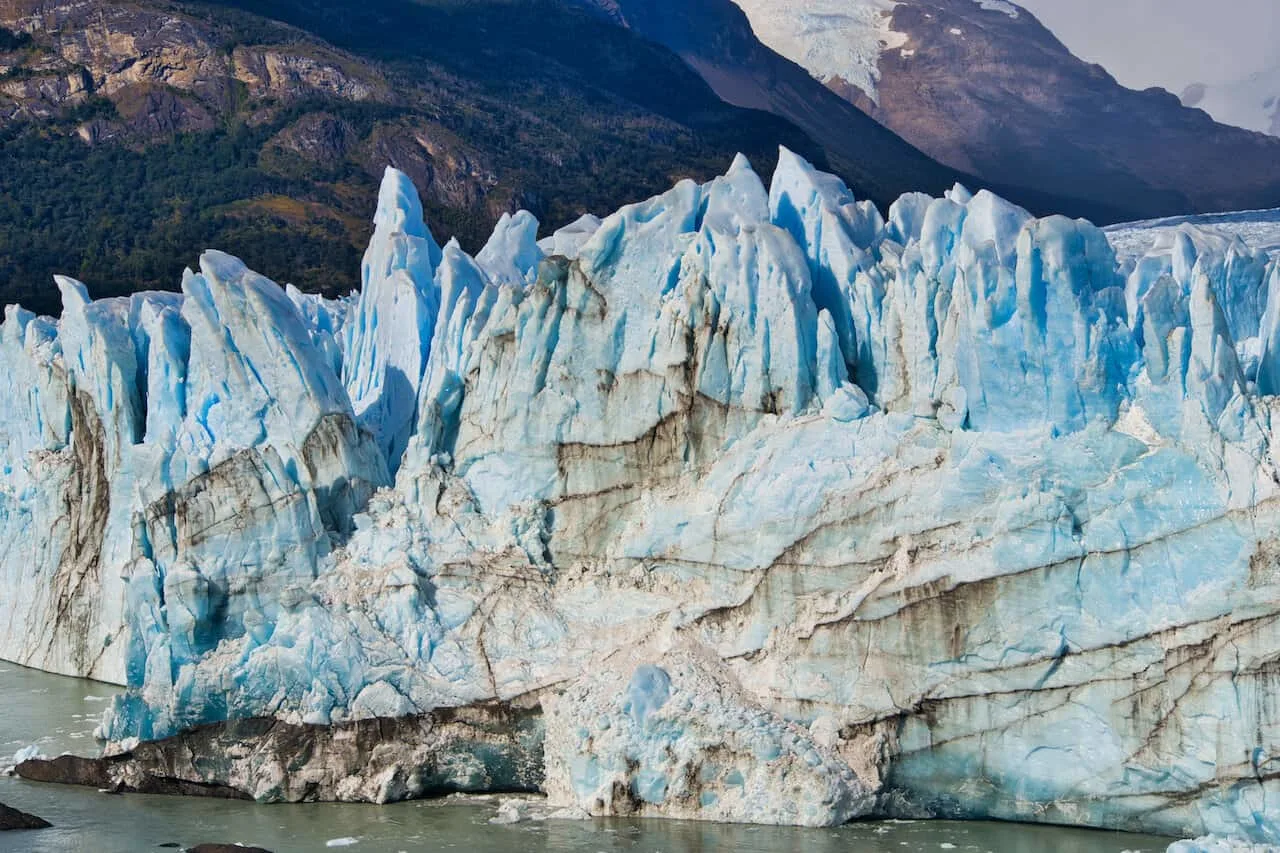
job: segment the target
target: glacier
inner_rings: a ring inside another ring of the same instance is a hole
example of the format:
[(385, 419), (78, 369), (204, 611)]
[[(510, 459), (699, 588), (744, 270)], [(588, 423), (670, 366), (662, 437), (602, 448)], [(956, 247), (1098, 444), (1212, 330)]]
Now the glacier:
[[(424, 774), (467, 790), (540, 776), (554, 806), (610, 814), (828, 825), (863, 816), (997, 818), (1280, 843), (1280, 481), (1273, 435), (1280, 391), (1280, 262), (1233, 236), (1184, 222), (1125, 258), (1089, 222), (1031, 215), (986, 191), (904, 196), (884, 214), (785, 149), (768, 187), (743, 157), (706, 185), (684, 180), (662, 195), (542, 238), (531, 214), (506, 216), (476, 257), (432, 237), (411, 181), (388, 170), (358, 293), (334, 302), (274, 284), (229, 255), (208, 251), (174, 293), (91, 301), (83, 283), (59, 278), (65, 311), (58, 321), (8, 307), (0, 334), (0, 658), (128, 686), (101, 721), (108, 755), (157, 767), (268, 800), (313, 797), (382, 801), (424, 793)], [(164, 745), (223, 724), (248, 732), (265, 719), (324, 740), (307, 767), (263, 759), (177, 763)], [(352, 754), (329, 748), (373, 720), (391, 741)], [(424, 763), (459, 760), (467, 745), (485, 744), (483, 771)], [(542, 768), (501, 769), (537, 737)], [(450, 721), (478, 713), (480, 731)]]

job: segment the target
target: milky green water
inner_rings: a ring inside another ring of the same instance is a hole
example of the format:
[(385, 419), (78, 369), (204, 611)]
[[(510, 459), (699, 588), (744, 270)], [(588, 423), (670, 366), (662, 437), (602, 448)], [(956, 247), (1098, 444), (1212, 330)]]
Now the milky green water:
[[(717, 850), (747, 853), (905, 853), (951, 850), (960, 853), (1164, 853), (1169, 839), (1094, 831), (988, 823), (918, 822), (862, 823), (828, 831), (652, 821), (609, 820), (491, 825), (499, 799), (472, 798), (382, 806), (315, 805), (276, 806), (198, 799), (105, 795), (92, 790), (42, 785), (0, 776), (0, 802), (43, 817), (56, 825), (47, 831), (0, 833), (0, 852), (11, 853), (160, 853), (162, 844), (193, 845), (205, 842), (254, 844), (278, 852), (339, 850), (363, 853), (452, 850), (485, 853), (704, 853)], [(50, 676), (0, 662), (0, 757), (0, 766), (16, 751), (35, 742), (47, 756), (69, 751), (92, 755), (97, 748), (91, 733), (113, 688), (87, 681)]]

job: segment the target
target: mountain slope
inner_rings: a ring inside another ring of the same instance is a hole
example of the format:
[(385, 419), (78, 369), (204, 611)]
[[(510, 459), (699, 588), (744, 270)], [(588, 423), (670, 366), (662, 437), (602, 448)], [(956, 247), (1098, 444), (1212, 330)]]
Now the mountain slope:
[(0, 302), (20, 301), (43, 312), (58, 309), (51, 273), (75, 273), (100, 296), (177, 286), (183, 266), (209, 245), (234, 245), (256, 268), (311, 289), (337, 294), (354, 288), (377, 174), (390, 162), (418, 182), (433, 223), (476, 250), (502, 213), (528, 207), (552, 226), (650, 194), (682, 177), (707, 178), (744, 148), (766, 169), (783, 143), (826, 163), (823, 151), (792, 125), (771, 115), (727, 106), (671, 52), (583, 12), (550, 2), (417, 3), (401, 0), (242, 3), (180, 3), (163, 0), (0, 0), (0, 133), (5, 159), (0, 181)]
[(804, 68), (769, 48), (757, 38), (746, 15), (730, 0), (699, 0), (687, 3), (669, 0), (577, 0), (584, 5), (604, 11), (605, 16), (673, 50), (703, 77), (723, 100), (736, 105), (767, 111), (794, 123), (825, 148), (834, 167), (854, 181), (859, 192), (884, 207), (906, 191), (927, 191), (939, 194), (956, 181), (988, 187), (1039, 213), (1059, 212), (1101, 221), (1117, 221), (1143, 217), (1145, 208), (1119, 200), (1105, 202), (1083, 196), (1072, 190), (1046, 192), (1033, 180), (1019, 185), (996, 175), (943, 166), (923, 154), (814, 79)]
[(611, 0), (622, 22), (635, 32), (671, 49), (696, 70), (726, 102), (783, 116), (822, 141), (853, 175), (859, 190), (885, 207), (903, 192), (914, 189), (940, 192), (957, 179), (957, 171), (940, 166), (861, 113), (819, 88), (803, 70), (764, 47), (754, 38), (746, 18), (727, 0), (706, 0), (677, 4), (654, 3), (643, 0)]
[[(828, 0), (739, 0), (765, 42), (796, 51), (792, 57), (850, 101), (938, 161), (992, 180), (1144, 211), (1144, 216), (1273, 206), (1280, 202), (1280, 142), (1213, 122), (1206, 114), (1185, 108), (1163, 89), (1137, 92), (1122, 87), (1101, 68), (1078, 60), (1029, 12), (1003, 0), (909, 0), (897, 4), (858, 0), (845, 7), (884, 9), (885, 18), (851, 27), (848, 16), (823, 16)], [(842, 38), (860, 56), (877, 47), (873, 91), (841, 75), (831, 60)]]

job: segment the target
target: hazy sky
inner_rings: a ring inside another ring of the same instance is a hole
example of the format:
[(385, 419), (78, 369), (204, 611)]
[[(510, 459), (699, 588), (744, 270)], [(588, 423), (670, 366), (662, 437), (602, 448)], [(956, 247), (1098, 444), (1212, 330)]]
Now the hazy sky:
[(1159, 84), (1177, 94), (1192, 82), (1230, 82), (1258, 71), (1280, 66), (1280, 0), (1015, 0), (1038, 16), (1072, 51), (1083, 58), (1104, 65), (1124, 84), (1137, 89)]

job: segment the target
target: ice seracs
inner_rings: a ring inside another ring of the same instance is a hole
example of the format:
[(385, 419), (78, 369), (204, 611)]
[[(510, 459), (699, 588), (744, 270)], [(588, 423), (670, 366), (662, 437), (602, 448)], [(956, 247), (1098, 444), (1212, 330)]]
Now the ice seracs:
[[(1124, 253), (1088, 222), (1032, 216), (986, 191), (904, 196), (883, 216), (834, 178), (785, 151), (768, 186), (743, 158), (705, 185), (690, 181), (601, 219), (585, 218), (539, 242), (533, 216), (507, 216), (478, 257), (430, 237), (413, 186), (393, 170), (384, 181), (362, 293), (335, 303), (276, 286), (225, 254), (207, 253), (176, 294), (90, 302), (83, 286), (66, 279), (60, 321), (9, 308), (0, 335), (0, 654), (29, 664), (129, 684), (101, 726), (115, 748), (217, 722), (262, 718), (333, 733), (364, 721), (516, 708), (556, 801), (584, 811), (825, 825), (863, 814), (1013, 819), (1276, 841), (1274, 659), (1280, 647), (1280, 497), (1272, 440), (1280, 378), (1280, 271), (1265, 253), (1190, 222)], [(369, 799), (408, 795), (409, 788), (356, 777), (341, 790)], [(268, 793), (263, 762), (218, 783)]]
[(405, 175), (388, 168), (381, 188), (374, 235), (363, 262), (363, 285), (349, 323), (345, 324), (343, 380), (360, 426), (375, 436), (386, 458), (394, 464), (404, 452), (415, 425), (417, 396), (434, 336), (439, 306), (434, 277), (442, 255), (425, 223), (417, 191)]

